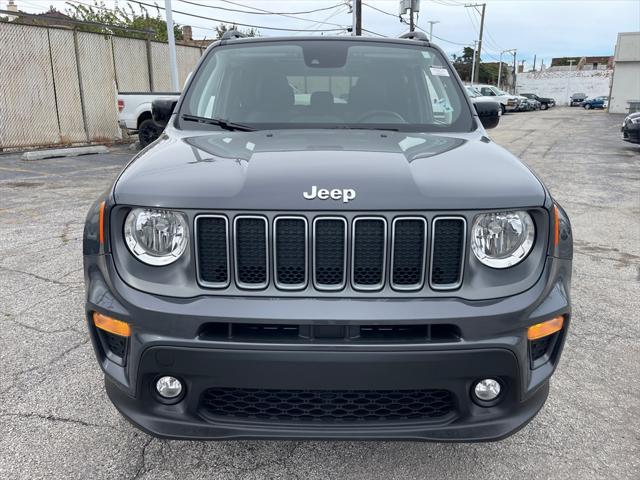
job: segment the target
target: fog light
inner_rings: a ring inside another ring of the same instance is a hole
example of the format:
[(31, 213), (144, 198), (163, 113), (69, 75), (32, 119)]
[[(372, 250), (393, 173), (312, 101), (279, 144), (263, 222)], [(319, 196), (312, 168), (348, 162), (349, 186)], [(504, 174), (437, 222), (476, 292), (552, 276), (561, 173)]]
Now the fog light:
[(498, 398), (501, 392), (501, 388), (500, 384), (497, 380), (493, 379), (482, 379), (475, 384), (474, 390), (474, 394), (476, 397), (478, 399), (485, 402), (489, 402), (493, 401)]
[(176, 378), (171, 376), (163, 376), (157, 380), (156, 385), (156, 390), (161, 397), (168, 399), (173, 399), (177, 397), (182, 393), (183, 389), (182, 383)]

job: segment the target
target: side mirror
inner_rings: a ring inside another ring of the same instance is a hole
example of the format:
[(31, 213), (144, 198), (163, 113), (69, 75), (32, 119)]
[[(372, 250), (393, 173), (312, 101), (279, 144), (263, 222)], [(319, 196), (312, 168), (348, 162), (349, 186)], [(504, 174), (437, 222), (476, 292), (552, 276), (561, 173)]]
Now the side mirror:
[(152, 101), (152, 106), (151, 111), (153, 120), (159, 125), (164, 128), (167, 124), (170, 118), (177, 103), (177, 100), (167, 99), (157, 99)]
[(474, 106), (481, 122), (485, 129), (489, 129), (494, 128), (498, 125), (500, 117), (499, 118), (500, 105), (496, 102), (475, 102)]

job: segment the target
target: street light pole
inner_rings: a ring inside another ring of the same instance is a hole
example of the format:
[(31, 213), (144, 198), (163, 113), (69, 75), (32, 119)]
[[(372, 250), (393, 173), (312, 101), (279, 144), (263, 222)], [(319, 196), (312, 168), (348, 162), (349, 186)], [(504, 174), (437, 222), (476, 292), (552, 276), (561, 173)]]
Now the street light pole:
[(476, 52), (478, 41), (474, 41), (473, 53), (472, 66), (471, 77), (470, 82), (473, 87), (474, 82), (476, 66)]
[(174, 30), (174, 26), (172, 17), (171, 0), (165, 0), (165, 10), (167, 30), (170, 69), (172, 86), (174, 92), (178, 92), (180, 90), (178, 78), (178, 74)]
[(514, 53), (515, 56), (515, 49), (507, 49), (509, 50), (504, 50), (500, 52), (499, 70), (498, 75), (498, 79), (497, 88), (500, 88), (501, 84), (501, 80), (502, 62), (502, 55), (506, 53)]
[(498, 75), (497, 88), (500, 89), (501, 81), (502, 62), (502, 56), (504, 52), (501, 51), (500, 53), (499, 62), (499, 70)]
[(433, 33), (432, 35), (433, 29), (433, 25), (441, 22), (439, 21), (428, 21), (429, 25), (430, 23), (429, 34), (429, 40), (431, 43), (433, 35)]

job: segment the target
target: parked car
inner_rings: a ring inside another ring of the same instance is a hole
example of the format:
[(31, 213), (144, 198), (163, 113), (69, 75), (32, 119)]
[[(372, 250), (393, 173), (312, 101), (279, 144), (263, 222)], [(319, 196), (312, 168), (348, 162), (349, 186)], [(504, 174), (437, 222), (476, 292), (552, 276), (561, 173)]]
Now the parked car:
[(151, 109), (152, 102), (157, 99), (168, 99), (177, 100), (181, 93), (146, 93), (120, 92), (118, 95), (118, 122), (121, 128), (125, 129), (129, 134), (138, 134), (140, 146), (145, 147), (157, 139), (164, 129), (153, 121)]
[(502, 114), (502, 110), (500, 102), (495, 99), (495, 97), (484, 96), (480, 94), (478, 90), (471, 86), (465, 86), (467, 93), (471, 100), (475, 104), (481, 102), (489, 102), (496, 105), (498, 111), (498, 115), (501, 116)]
[(608, 96), (599, 96), (592, 99), (587, 99), (583, 101), (581, 105), (586, 109), (604, 109), (608, 103)]
[(501, 103), (502, 109), (503, 114), (509, 111), (517, 111), (519, 106), (519, 102), (517, 97), (501, 90), (496, 87), (491, 85), (482, 84), (473, 86), (484, 96), (494, 97), (498, 101)]
[(575, 93), (571, 95), (569, 103), (569, 106), (573, 107), (574, 106), (579, 106), (581, 105), (583, 101), (587, 99), (587, 95), (583, 93)]
[(556, 105), (555, 99), (547, 97), (539, 97), (538, 95), (531, 93), (522, 93), (521, 95), (528, 98), (528, 99), (537, 101), (540, 104), (539, 107), (542, 110), (546, 110)]
[(640, 112), (636, 112), (629, 115), (624, 119), (621, 129), (623, 136), (623, 140), (632, 143), (640, 143)]
[(528, 99), (527, 97), (522, 96), (518, 96), (519, 105), (518, 106), (518, 111), (528, 111), (535, 110), (539, 107), (539, 103), (537, 101)]
[[(518, 431), (534, 417), (548, 398), (550, 378), (558, 365), (571, 321), (572, 234), (566, 213), (530, 168), (486, 136), (500, 122), (495, 103), (471, 103), (447, 55), (419, 32), (398, 39), (358, 37), (242, 37), (232, 30), (208, 48), (179, 100), (154, 100), (153, 116), (166, 129), (158, 140), (134, 157), (89, 211), (83, 237), (86, 321), (95, 354), (104, 373), (106, 392), (121, 414), (148, 434), (175, 439), (232, 439), (315, 438), (462, 441), (498, 440)], [(291, 82), (310, 95), (308, 104), (297, 104)], [(447, 107), (435, 118), (432, 97)], [(335, 101), (348, 89), (347, 102)], [(338, 83), (330, 78), (357, 79)]]

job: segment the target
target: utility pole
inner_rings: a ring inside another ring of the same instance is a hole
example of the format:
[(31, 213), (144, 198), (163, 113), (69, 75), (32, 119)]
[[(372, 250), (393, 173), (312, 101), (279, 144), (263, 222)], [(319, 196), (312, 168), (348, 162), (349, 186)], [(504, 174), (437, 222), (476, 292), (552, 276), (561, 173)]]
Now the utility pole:
[(355, 8), (354, 8), (356, 16), (355, 33), (356, 31), (355, 35), (360, 36), (362, 35), (362, 0), (354, 0), (355, 4)]
[(497, 88), (500, 89), (501, 81), (502, 61), (502, 55), (506, 53), (511, 53), (515, 51), (515, 49), (509, 49), (500, 52), (499, 67), (498, 77)]
[(538, 55), (534, 54), (533, 66), (533, 70), (535, 73), (536, 69), (536, 64), (537, 56)]
[(477, 41), (474, 41), (473, 57), (472, 62), (472, 68), (470, 81), (471, 85), (473, 87), (476, 68), (476, 55)]
[(517, 49), (514, 49), (513, 52), (513, 93), (515, 96), (516, 92), (516, 87), (517, 83), (516, 78), (517, 80), (516, 63), (516, 59)]
[(165, 10), (167, 30), (169, 53), (169, 58), (172, 88), (174, 92), (180, 91), (178, 75), (175, 40), (174, 33), (174, 26), (172, 17), (171, 0), (165, 0)]
[[(482, 7), (481, 14), (481, 18), (479, 35), (478, 44), (478, 53), (477, 55), (480, 60), (482, 48), (482, 44), (484, 24), (485, 12), (486, 4), (485, 3), (481, 4), (468, 4), (464, 7), (471, 7), (475, 9), (480, 6)], [(472, 82), (478, 83), (480, 67), (479, 69), (479, 65), (475, 72), (475, 76), (472, 80)]]
[(431, 43), (433, 34), (432, 35), (433, 29), (433, 25), (436, 24), (440, 23), (440, 21), (428, 21), (429, 25), (430, 23), (429, 34), (429, 40)]
[(409, 28), (410, 32), (414, 32), (415, 30), (414, 17), (414, 11), (415, 5), (414, 0), (410, 0), (410, 19)]
[(399, 14), (403, 23), (402, 15), (405, 15), (409, 10), (409, 28), (410, 32), (415, 31), (415, 27), (414, 14), (417, 14), (420, 10), (420, 0), (400, 0), (400, 9)]

